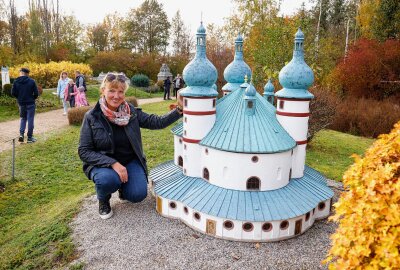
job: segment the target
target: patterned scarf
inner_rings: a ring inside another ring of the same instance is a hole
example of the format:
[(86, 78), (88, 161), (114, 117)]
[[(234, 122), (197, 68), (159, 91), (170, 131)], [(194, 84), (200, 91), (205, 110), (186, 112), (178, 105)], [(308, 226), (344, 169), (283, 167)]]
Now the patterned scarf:
[(125, 101), (118, 107), (117, 111), (113, 111), (108, 108), (106, 102), (105, 97), (101, 97), (99, 101), (101, 109), (103, 113), (109, 121), (117, 125), (121, 126), (125, 126), (128, 124), (130, 117), (130, 108), (127, 102)]

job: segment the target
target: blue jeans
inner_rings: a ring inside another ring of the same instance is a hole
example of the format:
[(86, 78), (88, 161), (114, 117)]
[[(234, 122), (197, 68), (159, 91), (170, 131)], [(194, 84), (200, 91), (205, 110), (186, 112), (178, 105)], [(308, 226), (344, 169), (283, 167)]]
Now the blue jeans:
[(112, 196), (110, 195), (120, 189), (122, 190), (123, 198), (132, 202), (139, 202), (143, 200), (147, 197), (147, 178), (144, 170), (141, 165), (139, 160), (135, 159), (125, 166), (128, 173), (128, 182), (122, 183), (118, 174), (111, 168), (107, 168), (95, 167), (91, 170), (90, 175), (90, 179), (94, 181), (98, 200), (104, 201)]
[(21, 119), (20, 122), (20, 135), (24, 135), (26, 127), (26, 123), (28, 122), (28, 130), (27, 134), (28, 138), (32, 137), (33, 133), (34, 125), (35, 105), (36, 104), (32, 104), (28, 105), (19, 105), (19, 111)]

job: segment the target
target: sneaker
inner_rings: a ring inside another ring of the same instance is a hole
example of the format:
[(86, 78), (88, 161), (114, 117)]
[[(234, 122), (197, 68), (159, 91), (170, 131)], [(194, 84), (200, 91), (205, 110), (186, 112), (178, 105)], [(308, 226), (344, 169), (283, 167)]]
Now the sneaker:
[(102, 219), (108, 219), (112, 217), (113, 213), (112, 209), (111, 208), (109, 199), (108, 199), (104, 201), (99, 200), (99, 214)]
[(66, 113), (65, 111), (63, 114), (64, 116), (68, 114)]
[(18, 139), (19, 142), (24, 142), (24, 135), (20, 135)]
[(118, 197), (122, 203), (125, 203), (129, 201), (127, 200), (123, 197), (123, 193), (121, 189), (118, 189)]
[(28, 137), (27, 142), (28, 143), (33, 143), (37, 141), (37, 139), (33, 137)]

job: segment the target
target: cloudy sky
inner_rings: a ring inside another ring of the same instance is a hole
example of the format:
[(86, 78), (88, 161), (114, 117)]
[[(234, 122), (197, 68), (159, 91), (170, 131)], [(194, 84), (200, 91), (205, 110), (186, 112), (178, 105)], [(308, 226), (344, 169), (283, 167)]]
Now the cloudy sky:
[[(201, 15), (203, 12), (203, 20), (205, 24), (212, 23), (219, 25), (224, 24), (224, 17), (228, 17), (233, 11), (234, 7), (230, 0), (193, 0), (189, 1), (179, 0), (159, 0), (163, 5), (170, 20), (173, 17), (178, 9), (179, 9), (186, 25), (189, 26), (193, 33), (198, 27)], [(125, 15), (129, 9), (138, 7), (144, 0), (116, 0), (112, 1), (100, 0), (94, 1), (72, 0), (59, 0), (62, 11), (68, 14), (73, 13), (82, 23), (87, 24), (101, 22), (105, 15), (116, 11), (123, 15)], [(300, 8), (302, 2), (305, 2), (307, 7), (310, 7), (309, 0), (282, 0), (281, 9), (281, 14), (290, 15)], [(24, 0), (17, 0), (16, 3), (18, 12), (23, 12), (27, 10), (28, 6), (28, 1)]]

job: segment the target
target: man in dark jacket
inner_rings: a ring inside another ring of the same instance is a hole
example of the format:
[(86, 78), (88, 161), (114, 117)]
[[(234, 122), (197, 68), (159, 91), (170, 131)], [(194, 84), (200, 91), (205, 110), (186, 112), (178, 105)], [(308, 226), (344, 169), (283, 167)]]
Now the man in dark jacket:
[(17, 98), (17, 100), (19, 107), (19, 111), (21, 119), (20, 124), (20, 131), (19, 142), (24, 142), (24, 135), (26, 127), (26, 123), (28, 122), (27, 142), (32, 143), (36, 141), (36, 140), (33, 136), (34, 123), (35, 109), (35, 100), (39, 95), (37, 87), (35, 81), (29, 77), (29, 69), (25, 68), (20, 68), (20, 75), (14, 82), (12, 88), (12, 95)]
[(85, 93), (87, 91), (86, 82), (84, 76), (79, 72), (81, 71), (75, 71), (75, 73), (76, 79), (75, 84), (77, 88), (81, 87), (85, 87), (84, 88)]
[(167, 100), (171, 100), (170, 95), (171, 82), (170, 77), (167, 77), (164, 81), (164, 100), (169, 99)]

